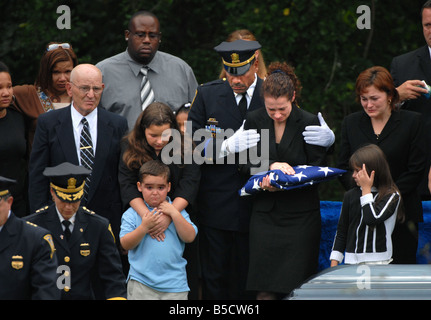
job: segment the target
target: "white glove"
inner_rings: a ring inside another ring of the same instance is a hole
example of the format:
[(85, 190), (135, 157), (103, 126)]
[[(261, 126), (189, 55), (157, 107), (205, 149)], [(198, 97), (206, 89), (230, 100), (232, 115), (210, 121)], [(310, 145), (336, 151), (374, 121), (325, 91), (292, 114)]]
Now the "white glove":
[(303, 134), (305, 142), (309, 144), (320, 146), (328, 148), (333, 144), (335, 140), (335, 136), (332, 130), (328, 126), (322, 116), (319, 111), (318, 116), (320, 126), (315, 125), (313, 126), (306, 126)]
[(225, 156), (231, 153), (237, 153), (256, 146), (260, 140), (260, 136), (255, 129), (244, 130), (245, 119), (242, 125), (230, 138), (223, 141), (221, 148), (221, 153)]

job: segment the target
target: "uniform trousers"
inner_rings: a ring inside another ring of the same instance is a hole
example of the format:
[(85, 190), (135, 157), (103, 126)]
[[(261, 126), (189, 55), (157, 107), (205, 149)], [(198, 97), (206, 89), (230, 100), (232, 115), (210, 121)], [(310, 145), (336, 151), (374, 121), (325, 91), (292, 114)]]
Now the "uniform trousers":
[(249, 252), (249, 236), (248, 232), (243, 232), (222, 230), (205, 226), (200, 224), (200, 238), (199, 247), (201, 262), (202, 286), (202, 298), (205, 300), (233, 300), (252, 299), (253, 297), (250, 293), (246, 292), (246, 283), (248, 270)]

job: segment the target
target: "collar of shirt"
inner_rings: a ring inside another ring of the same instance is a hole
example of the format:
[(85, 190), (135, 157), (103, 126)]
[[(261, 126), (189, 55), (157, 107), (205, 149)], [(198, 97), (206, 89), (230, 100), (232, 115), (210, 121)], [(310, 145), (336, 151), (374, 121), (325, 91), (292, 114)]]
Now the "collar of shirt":
[[(128, 52), (127, 48), (125, 52), (126, 59), (132, 71), (135, 75), (136, 77), (139, 76), (141, 69), (144, 65), (139, 63), (134, 60), (133, 59)], [(148, 65), (145, 65), (153, 72), (158, 73), (159, 71), (160, 59), (159, 57), (158, 50), (155, 55), (151, 61)]]
[[(254, 82), (250, 85), (246, 92), (247, 106), (248, 107), (253, 96), (254, 91), (257, 83), (257, 76), (255, 73), (255, 78)], [(244, 94), (239, 94), (235, 93), (235, 97), (237, 104), (239, 103), (243, 95)]]
[[(58, 210), (55, 206), (57, 214), (61, 224), (63, 232), (65, 230), (65, 226), (61, 223), (65, 220), (61, 214)], [(71, 223), (69, 227), (70, 230), (72, 233), (75, 222), (76, 216), (76, 212), (69, 220)]]
[[(83, 126), (81, 122), (83, 117), (74, 107), (72, 101), (71, 114), (72, 122), (74, 134), (75, 142), (77, 148), (78, 160), (80, 157), (80, 137)], [(94, 156), (95, 155), (97, 139), (97, 125), (98, 113), (96, 107), (91, 113), (85, 116), (89, 124), (90, 132), (93, 145)]]
[(429, 52), (430, 56), (430, 60), (431, 58), (431, 47), (428, 47)]

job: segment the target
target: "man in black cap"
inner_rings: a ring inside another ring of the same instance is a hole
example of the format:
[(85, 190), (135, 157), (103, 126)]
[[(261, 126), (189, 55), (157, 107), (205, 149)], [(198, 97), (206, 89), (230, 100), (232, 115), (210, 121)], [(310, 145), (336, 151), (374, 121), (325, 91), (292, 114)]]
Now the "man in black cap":
[(115, 239), (108, 220), (79, 205), (84, 193), (85, 180), (91, 171), (81, 166), (77, 166), (66, 162), (54, 167), (49, 167), (44, 170), (43, 174), (50, 179), (50, 190), (54, 203), (39, 210), (33, 215), (26, 217), (26, 220), (39, 224), (52, 232), (57, 251), (56, 253), (63, 272), (60, 285), (62, 299), (94, 299), (94, 285), (92, 281), (98, 276), (101, 282), (105, 299), (126, 299), (126, 293), (125, 278), (123, 273), (119, 254), (115, 243)]
[(51, 234), (46, 230), (15, 216), (11, 209), (13, 198), (10, 193), (9, 188), (17, 182), (0, 176), (0, 299), (3, 300), (39, 299), (43, 300), (60, 299), (60, 294), (56, 285), (57, 277), (57, 260), (53, 240)]
[[(238, 195), (238, 191), (246, 181), (246, 177), (242, 177), (238, 171), (237, 154), (257, 145), (260, 137), (255, 130), (243, 130), (243, 124), (246, 113), (264, 106), (263, 100), (260, 96), (259, 91), (263, 81), (256, 76), (258, 65), (258, 49), (262, 46), (256, 41), (237, 40), (232, 42), (224, 42), (214, 48), (221, 55), (224, 67), (227, 72), (226, 79), (219, 79), (199, 86), (189, 114), (189, 119), (192, 123), (193, 134), (201, 128), (209, 132), (209, 136), (202, 141), (205, 162), (201, 167), (201, 180), (197, 202), (198, 217), (201, 229), (199, 243), (201, 260), (203, 287), (203, 299), (231, 299), (252, 298), (245, 295), (245, 286), (248, 267), (248, 230), (250, 210), (248, 203)], [(222, 132), (229, 129), (236, 132), (226, 139)], [(232, 163), (231, 159), (235, 157), (235, 163)]]

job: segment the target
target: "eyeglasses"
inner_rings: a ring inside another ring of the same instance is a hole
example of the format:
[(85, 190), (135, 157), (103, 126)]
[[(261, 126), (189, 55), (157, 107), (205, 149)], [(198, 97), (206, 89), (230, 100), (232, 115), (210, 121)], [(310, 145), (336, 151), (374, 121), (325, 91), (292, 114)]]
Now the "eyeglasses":
[(70, 49), (71, 47), (72, 46), (68, 43), (63, 43), (59, 44), (50, 44), (47, 49), (48, 52), (54, 50), (58, 49), (60, 47), (64, 49)]
[(74, 82), (69, 82), (73, 85), (78, 88), (81, 94), (85, 95), (89, 93), (91, 89), (92, 91), (93, 89), (93, 93), (96, 94), (100, 94), (103, 90), (103, 88), (101, 87), (96, 87), (98, 86), (93, 87), (87, 86), (78, 86), (73, 83)]
[(148, 36), (151, 40), (159, 38), (161, 35), (161, 33), (149, 32), (150, 33), (143, 32), (135, 33), (131, 31), (129, 31), (132, 35), (140, 39), (144, 39)]

